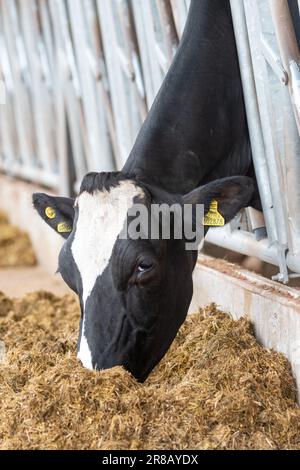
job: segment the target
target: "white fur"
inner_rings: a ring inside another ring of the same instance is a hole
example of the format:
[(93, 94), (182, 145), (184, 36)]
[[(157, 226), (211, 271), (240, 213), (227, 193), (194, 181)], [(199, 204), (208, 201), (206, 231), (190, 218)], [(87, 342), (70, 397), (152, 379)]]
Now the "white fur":
[(81, 361), (84, 367), (91, 370), (93, 369), (92, 362), (92, 358), (91, 351), (88, 344), (86, 337), (84, 333), (85, 327), (85, 313), (83, 316), (82, 327), (82, 329), (80, 341), (80, 345), (77, 356)]
[[(109, 262), (115, 242), (123, 227), (126, 219), (128, 210), (133, 206), (133, 199), (137, 196), (143, 196), (142, 190), (129, 181), (124, 181), (109, 191), (97, 191), (92, 194), (84, 192), (77, 198), (76, 204), (79, 212), (75, 235), (72, 245), (72, 253), (81, 276), (83, 287), (83, 307), (85, 310), (85, 305), (88, 298), (92, 291), (98, 277), (102, 274)], [(83, 312), (83, 322), (78, 357), (86, 368), (92, 369), (92, 361), (91, 352), (85, 334), (85, 312)]]

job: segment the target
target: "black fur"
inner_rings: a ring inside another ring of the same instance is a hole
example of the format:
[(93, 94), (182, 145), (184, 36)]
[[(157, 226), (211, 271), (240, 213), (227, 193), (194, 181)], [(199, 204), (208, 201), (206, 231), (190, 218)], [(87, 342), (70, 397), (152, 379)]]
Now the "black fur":
[(93, 172), (86, 174), (82, 181), (80, 189), (80, 194), (83, 192), (87, 192), (92, 194), (97, 190), (101, 191), (104, 190), (108, 191), (112, 188), (115, 187), (122, 181), (128, 180), (125, 175), (119, 172), (101, 172), (99, 173)]

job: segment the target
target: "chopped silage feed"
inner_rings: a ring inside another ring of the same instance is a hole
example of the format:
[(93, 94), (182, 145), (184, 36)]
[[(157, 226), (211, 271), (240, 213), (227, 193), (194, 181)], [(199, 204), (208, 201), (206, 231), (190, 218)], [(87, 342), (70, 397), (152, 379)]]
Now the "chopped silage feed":
[(19, 267), (34, 266), (36, 263), (36, 257), (28, 234), (13, 226), (9, 223), (8, 219), (4, 213), (0, 211), (0, 268), (13, 267)]
[(128, 372), (119, 367), (100, 372), (84, 370), (76, 358), (76, 347), (79, 313), (77, 302), (72, 295), (58, 298), (49, 293), (38, 292), (17, 300), (8, 299), (2, 294), (0, 298), (0, 338), (5, 346), (5, 361), (0, 366), (0, 401), (1, 405), (0, 444), (1, 449), (207, 449), (300, 449), (300, 411), (296, 404), (295, 384), (288, 361), (280, 354), (268, 350), (259, 345), (253, 335), (252, 327), (246, 318), (235, 321), (212, 305), (188, 317), (168, 353), (144, 384), (137, 383)]

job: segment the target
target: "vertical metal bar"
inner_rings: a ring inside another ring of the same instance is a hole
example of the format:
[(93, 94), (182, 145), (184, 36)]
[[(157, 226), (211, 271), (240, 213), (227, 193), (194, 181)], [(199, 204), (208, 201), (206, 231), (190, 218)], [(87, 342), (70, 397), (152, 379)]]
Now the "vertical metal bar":
[(3, 24), (2, 7), (0, 2), (0, 80), (5, 87), (6, 95), (6, 101), (5, 105), (0, 102), (0, 154), (1, 168), (9, 170), (13, 166), (16, 156), (19, 152), (18, 147), (18, 141), (15, 130), (12, 105), (13, 87), (13, 83), (11, 70), (8, 56), (3, 34)]
[[(10, 66), (13, 85), (12, 98), (12, 102), (19, 147), (19, 154), (15, 157), (22, 160), (26, 166), (32, 166), (35, 153), (32, 135), (32, 121), (30, 97), (24, 79), (24, 57), (20, 57), (21, 51), (17, 48), (17, 44), (21, 39), (17, 23), (18, 19), (14, 1), (9, 2), (2, 0), (2, 10), (3, 30)], [(13, 164), (10, 170), (13, 173)]]
[(56, 127), (56, 145), (59, 163), (60, 173), (60, 192), (67, 190), (67, 194), (75, 189), (72, 187), (73, 181), (70, 180), (68, 150), (67, 148), (66, 119), (68, 121), (72, 144), (73, 160), (76, 175), (75, 176), (76, 184), (88, 170), (83, 142), (82, 127), (80, 123), (81, 114), (81, 110), (79, 102), (79, 84), (71, 40), (70, 40), (67, 20), (66, 16), (65, 3), (59, 0), (50, 0), (49, 5), (49, 10), (50, 18), (52, 23), (55, 47), (53, 82), (53, 87), (54, 91), (53, 96), (56, 120), (58, 124)]
[(55, 171), (55, 152), (53, 146), (53, 139), (52, 128), (53, 116), (51, 106), (50, 96), (42, 76), (42, 70), (38, 46), (42, 40), (38, 29), (38, 24), (37, 11), (35, 7), (35, 2), (31, 0), (27, 0), (27, 3), (19, 2), (20, 19), (24, 42), (24, 47), (30, 72), (31, 86), (31, 92), (37, 147), (37, 156), (44, 169), (50, 173)]
[(287, 0), (269, 0), (273, 20), (281, 57), (283, 64), (289, 75), (289, 82), (288, 84), (294, 109), (297, 124), (299, 133), (300, 135), (300, 55), (296, 37), (292, 20)]
[[(280, 275), (277, 277), (287, 283), (288, 277), (286, 263), (286, 252), (289, 245), (288, 218), (286, 208), (286, 202), (277, 188), (284, 188), (284, 175), (282, 161), (281, 161), (278, 134), (275, 130), (279, 123), (277, 118), (276, 107), (277, 99), (276, 90), (283, 85), (279, 82), (273, 83), (269, 76), (261, 39), (265, 30), (270, 34), (270, 14), (267, 17), (268, 6), (267, 1), (258, 4), (257, 0), (244, 0), (248, 30), (250, 38), (250, 43), (254, 72), (259, 111), (262, 129), (271, 191), (273, 203), (272, 208), (274, 213), (277, 237), (278, 261), (280, 268)], [(270, 41), (275, 36), (271, 34)]]
[(285, 87), (285, 100), (282, 99), (281, 107), (281, 111), (284, 117), (284, 136), (283, 163), (285, 170), (286, 185), (284, 193), (287, 206), (290, 240), (289, 246), (291, 254), (300, 257), (300, 215), (299, 211), (300, 201), (300, 190), (299, 186), (300, 174), (300, 164), (299, 160), (300, 148), (300, 55), (292, 19), (287, 1), (280, 0), (276, 2), (269, 0), (281, 60), (288, 74), (288, 87)]
[(132, 13), (126, 0), (118, 0), (118, 8), (120, 23), (125, 41), (125, 51), (127, 55), (128, 65), (130, 69), (131, 82), (134, 88), (135, 98), (136, 98), (142, 122), (145, 118), (147, 113), (145, 95), (144, 79), (139, 56), (139, 51)]
[(163, 32), (165, 39), (165, 43), (166, 43), (169, 62), (171, 63), (177, 49), (179, 40), (176, 28), (171, 4), (170, 0), (157, 0), (157, 4), (162, 26), (163, 26)]
[(114, 163), (117, 169), (118, 168), (119, 152), (118, 142), (116, 133), (115, 122), (112, 106), (110, 90), (107, 73), (107, 69), (105, 61), (105, 56), (103, 48), (103, 44), (102, 33), (98, 17), (97, 4), (94, 9), (90, 4), (87, 17), (89, 26), (88, 31), (90, 34), (90, 39), (93, 46), (93, 50), (89, 50), (89, 57), (92, 63), (91, 66), (92, 68), (96, 86), (96, 90), (99, 95), (100, 103), (100, 107), (103, 108), (103, 112), (106, 122), (112, 147)]
[(41, 26), (48, 58), (50, 66), (51, 73), (53, 73), (55, 68), (54, 65), (55, 45), (52, 28), (50, 12), (49, 7), (48, 0), (43, 1), (38, 3), (39, 8), (39, 12), (41, 20)]
[(180, 38), (183, 32), (187, 16), (188, 11), (188, 7), (186, 2), (184, 1), (186, 0), (171, 0), (172, 10), (178, 36)]
[(245, 102), (247, 112), (249, 129), (255, 170), (265, 217), (268, 234), (271, 243), (277, 242), (277, 232), (274, 215), (272, 195), (270, 189), (271, 185), (269, 176), (262, 131), (258, 104), (257, 99), (255, 82), (250, 49), (244, 6), (243, 1), (239, 1), (231, 0), (231, 7), (237, 46), (238, 50), (240, 67), (242, 79)]
[(147, 101), (148, 108), (150, 108), (161, 85), (164, 75), (160, 66), (159, 65), (155, 46), (156, 42), (152, 15), (150, 3), (144, 0), (134, 0), (132, 3), (136, 28), (144, 75)]
[(118, 167), (122, 167), (128, 156), (141, 124), (141, 118), (138, 111), (136, 100), (136, 96), (129, 64), (124, 50), (123, 41), (122, 30), (117, 12), (117, 4), (107, 0), (98, 0), (97, 3), (102, 34), (105, 57), (112, 102), (115, 119), (116, 131), (119, 145), (120, 155), (120, 159), (118, 163)]
[[(89, 167), (95, 171), (110, 171), (114, 169), (114, 164), (109, 141), (104, 117), (100, 110), (98, 98), (96, 94), (94, 77), (93, 78), (87, 52), (89, 47), (87, 40), (86, 26), (84, 12), (85, 12), (84, 3), (79, 0), (68, 0), (68, 8), (74, 45), (80, 81), (80, 85), (82, 97), (83, 111), (86, 124), (86, 130), (88, 138), (88, 147)], [(101, 154), (101, 160), (98, 159)]]

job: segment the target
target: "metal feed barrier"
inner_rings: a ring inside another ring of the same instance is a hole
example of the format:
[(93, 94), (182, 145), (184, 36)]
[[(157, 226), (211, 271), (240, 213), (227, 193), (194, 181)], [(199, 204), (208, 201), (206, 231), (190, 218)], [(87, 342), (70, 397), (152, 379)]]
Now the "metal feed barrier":
[[(83, 175), (89, 170), (108, 171), (121, 167), (130, 151), (136, 136), (174, 55), (184, 26), (190, 0), (0, 0), (0, 94), (4, 83), (6, 91), (6, 105), (0, 105), (0, 170), (10, 175), (45, 185), (57, 192), (65, 195), (77, 189)], [(300, 76), (299, 71), (300, 57), (288, 6), (287, 0), (231, 0), (231, 4), (241, 69), (255, 168), (262, 201), (268, 238), (257, 241), (252, 229), (260, 227), (256, 215), (248, 211), (225, 228), (210, 230), (207, 239), (213, 243), (248, 255), (252, 255), (278, 266), (280, 271), (276, 278), (283, 282), (300, 273), (300, 135)]]
[(109, 171), (121, 167), (126, 159), (147, 112), (159, 88), (175, 52), (187, 15), (189, 0), (0, 0), (0, 78), (6, 85), (6, 105), (1, 107), (0, 126), (0, 169), (6, 173), (46, 185), (63, 194), (68, 194), (88, 170)]
[[(278, 266), (280, 270), (274, 279), (287, 283), (290, 277), (298, 276), (300, 272), (300, 172), (300, 55), (289, 7), (288, 0), (231, 0), (231, 6), (239, 56), (252, 149), (254, 164), (261, 198), (268, 237), (258, 242), (252, 232), (237, 230), (236, 224), (231, 224), (223, 230), (209, 231), (208, 240), (225, 247), (249, 255), (254, 256)], [(300, 22), (298, 10), (296, 20)]]

